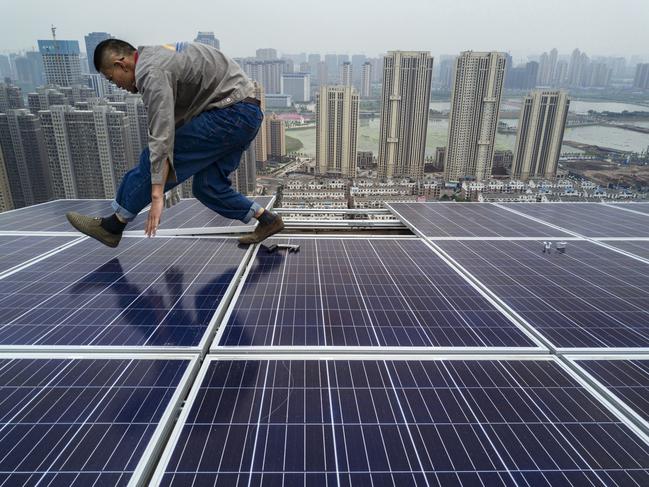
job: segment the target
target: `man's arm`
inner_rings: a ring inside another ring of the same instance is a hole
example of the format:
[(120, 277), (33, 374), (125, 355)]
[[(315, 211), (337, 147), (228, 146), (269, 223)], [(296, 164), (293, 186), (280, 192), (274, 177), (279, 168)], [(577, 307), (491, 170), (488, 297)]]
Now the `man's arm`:
[[(157, 229), (159, 225), (161, 216), (164, 206), (164, 184), (152, 184), (151, 202), (151, 206), (148, 213), (147, 222), (145, 226), (145, 233), (148, 237), (155, 236)], [(164, 181), (166, 181), (170, 165), (168, 160), (165, 160), (162, 165), (161, 175)]]

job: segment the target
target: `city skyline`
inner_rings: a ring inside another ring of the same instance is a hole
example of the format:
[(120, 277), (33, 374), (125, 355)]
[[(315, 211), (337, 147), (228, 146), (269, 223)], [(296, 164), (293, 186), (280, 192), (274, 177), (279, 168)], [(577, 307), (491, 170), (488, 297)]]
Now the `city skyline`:
[[(34, 49), (37, 40), (50, 38), (50, 26), (55, 24), (59, 38), (77, 40), (84, 46), (84, 36), (93, 31), (105, 31), (136, 44), (157, 44), (178, 40), (194, 40), (197, 31), (213, 31), (224, 51), (234, 57), (252, 56), (258, 48), (274, 48), (282, 53), (307, 52), (363, 53), (373, 57), (395, 49), (431, 51), (434, 56), (456, 53), (466, 50), (502, 51), (511, 52), (514, 58), (527, 55), (539, 55), (555, 46), (564, 55), (576, 48), (598, 55), (648, 56), (649, 34), (644, 27), (644, 19), (649, 18), (649, 3), (638, 0), (623, 0), (614, 4), (610, 2), (563, 2), (550, 0), (541, 5), (530, 0), (513, 3), (495, 0), (486, 4), (447, 4), (410, 0), (396, 10), (391, 3), (362, 1), (342, 4), (346, 15), (340, 16), (336, 1), (309, 4), (310, 16), (303, 16), (303, 4), (292, 0), (279, 0), (270, 11), (262, 10), (257, 2), (245, 1), (236, 5), (206, 4), (200, 7), (200, 22), (196, 9), (157, 11), (155, 24), (140, 21), (150, 16), (152, 4), (145, 2), (128, 5), (128, 15), (118, 6), (110, 10), (84, 11), (84, 15), (70, 16), (75, 6), (65, 0), (49, 5), (27, 0), (5, 6), (3, 13), (7, 23), (0, 32), (0, 52), (6, 53)], [(242, 23), (236, 21), (242, 11), (259, 12), (258, 16), (246, 17), (247, 34), (242, 35)], [(529, 36), (529, 25), (542, 25), (543, 36)], [(330, 25), (337, 26), (333, 37)], [(586, 13), (588, 22), (579, 21)]]

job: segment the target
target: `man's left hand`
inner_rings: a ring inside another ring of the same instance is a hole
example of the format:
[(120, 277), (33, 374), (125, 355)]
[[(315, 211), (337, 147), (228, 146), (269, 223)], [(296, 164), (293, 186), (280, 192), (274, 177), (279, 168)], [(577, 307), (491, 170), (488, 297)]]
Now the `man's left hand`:
[(160, 195), (156, 195), (152, 196), (152, 200), (145, 229), (145, 235), (148, 237), (154, 237), (161, 220), (161, 217), (164, 205), (164, 194)]

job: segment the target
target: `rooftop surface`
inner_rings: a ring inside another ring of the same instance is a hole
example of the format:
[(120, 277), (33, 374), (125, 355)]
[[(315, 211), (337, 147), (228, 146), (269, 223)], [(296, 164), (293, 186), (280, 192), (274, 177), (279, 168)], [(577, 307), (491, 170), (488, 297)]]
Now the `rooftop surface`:
[(649, 204), (559, 203), (500, 204), (480, 203), (391, 203), (385, 206), (399, 221), (353, 219), (359, 212), (340, 212), (340, 221), (297, 221), (268, 243), (298, 244), (300, 252), (239, 246), (235, 236), (252, 228), (220, 219), (191, 199), (164, 210), (160, 235), (148, 240), (135, 222), (117, 249), (109, 249), (70, 230), (63, 216), (69, 210), (100, 214), (110, 211), (109, 201), (60, 200), (0, 214), (0, 484), (5, 485), (215, 485), (219, 486), (284, 485), (422, 485), (649, 485)]

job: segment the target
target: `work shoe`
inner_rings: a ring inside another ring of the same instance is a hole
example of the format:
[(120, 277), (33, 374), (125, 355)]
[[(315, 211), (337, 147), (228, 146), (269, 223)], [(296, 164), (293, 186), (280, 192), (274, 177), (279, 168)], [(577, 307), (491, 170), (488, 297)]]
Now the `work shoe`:
[(272, 222), (266, 224), (259, 222), (253, 233), (250, 233), (238, 239), (241, 244), (256, 244), (277, 233), (284, 229), (284, 223), (281, 216), (277, 215)]
[(75, 212), (66, 213), (66, 217), (73, 227), (80, 232), (95, 239), (104, 244), (110, 247), (117, 247), (122, 237), (122, 233), (112, 233), (101, 226), (102, 217), (95, 217), (85, 216)]

